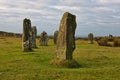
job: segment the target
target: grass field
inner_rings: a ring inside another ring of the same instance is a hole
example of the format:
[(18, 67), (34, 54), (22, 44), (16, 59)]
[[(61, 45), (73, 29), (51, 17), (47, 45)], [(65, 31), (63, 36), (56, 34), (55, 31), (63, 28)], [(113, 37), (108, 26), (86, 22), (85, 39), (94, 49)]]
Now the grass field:
[(33, 50), (32, 52), (22, 52), (21, 43), (21, 38), (10, 38), (0, 37), (0, 80), (120, 80), (120, 47), (105, 47), (99, 46), (95, 43), (96, 44), (88, 44), (87, 41), (79, 40), (76, 41), (76, 48), (73, 55), (74, 59), (82, 66), (79, 68), (72, 68), (74, 69), (68, 68), (63, 68), (52, 65), (49, 64), (51, 60), (52, 60), (55, 58), (55, 54), (56, 46), (54, 45), (52, 40), (49, 40), (49, 46), (39, 46), (38, 40), (37, 39), (37, 44), (38, 48)]

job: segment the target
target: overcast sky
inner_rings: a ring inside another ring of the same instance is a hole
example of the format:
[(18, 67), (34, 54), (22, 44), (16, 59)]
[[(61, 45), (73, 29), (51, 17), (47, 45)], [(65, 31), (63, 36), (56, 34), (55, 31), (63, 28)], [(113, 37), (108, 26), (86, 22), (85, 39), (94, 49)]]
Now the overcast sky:
[(110, 34), (115, 35), (119, 35), (120, 37), (120, 0), (0, 0), (0, 31), (4, 31), (13, 32), (22, 33), (22, 28), (23, 20), (24, 18), (28, 18), (31, 19), (32, 23), (33, 26), (37, 26), (38, 34), (39, 34), (43, 31), (45, 31), (49, 34), (47, 35), (51, 35), (53, 34), (55, 30), (59, 29), (59, 27), (60, 21), (64, 12), (69, 12), (75, 15), (76, 15), (77, 27), (76, 31), (76, 35), (83, 36), (87, 36), (88, 33), (92, 33), (96, 36), (105, 36)]

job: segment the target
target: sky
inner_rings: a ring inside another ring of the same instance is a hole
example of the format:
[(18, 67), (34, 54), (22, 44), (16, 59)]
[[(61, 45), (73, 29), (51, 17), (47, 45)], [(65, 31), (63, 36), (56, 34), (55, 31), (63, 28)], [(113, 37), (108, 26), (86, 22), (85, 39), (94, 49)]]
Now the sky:
[(76, 36), (77, 36), (81, 37), (86, 36), (90, 33), (93, 33), (95, 37), (96, 36), (106, 36), (110, 34), (116, 36), (120, 36), (120, 0), (0, 0), (0, 31), (5, 31), (9, 32), (22, 33), (23, 23), (23, 19), (26, 18), (30, 19), (32, 23), (32, 26), (36, 26), (37, 28), (38, 34), (39, 34), (43, 31), (45, 31), (49, 34), (47, 35), (53, 35), (54, 31), (58, 30), (59, 29), (60, 21), (64, 12), (69, 12), (75, 15), (76, 15), (77, 28), (76, 29)]

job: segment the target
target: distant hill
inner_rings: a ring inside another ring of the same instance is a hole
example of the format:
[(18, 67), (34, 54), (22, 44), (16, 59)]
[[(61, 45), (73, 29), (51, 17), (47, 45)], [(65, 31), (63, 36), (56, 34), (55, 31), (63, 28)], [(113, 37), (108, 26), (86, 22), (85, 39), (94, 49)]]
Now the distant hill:
[[(0, 31), (0, 37), (22, 37), (22, 34), (20, 33), (16, 33), (10, 32)], [(76, 39), (82, 39), (87, 40), (87, 37), (77, 37), (76, 35)], [(49, 35), (49, 38), (52, 39), (53, 39), (54, 36), (53, 35)], [(37, 35), (37, 38), (40, 38), (40, 35)]]
[(0, 32), (0, 37), (22, 37), (22, 34), (18, 33), (9, 32), (1, 31)]

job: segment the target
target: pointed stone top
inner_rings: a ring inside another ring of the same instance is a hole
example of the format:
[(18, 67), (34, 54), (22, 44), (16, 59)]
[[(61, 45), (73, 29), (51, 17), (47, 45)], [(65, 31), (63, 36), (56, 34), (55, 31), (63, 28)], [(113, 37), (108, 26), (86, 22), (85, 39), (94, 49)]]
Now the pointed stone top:
[(64, 17), (71, 16), (77, 17), (76, 16), (68, 12), (66, 12), (63, 14)]
[(93, 35), (93, 33), (89, 33), (88, 35)]

